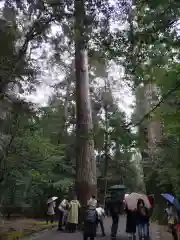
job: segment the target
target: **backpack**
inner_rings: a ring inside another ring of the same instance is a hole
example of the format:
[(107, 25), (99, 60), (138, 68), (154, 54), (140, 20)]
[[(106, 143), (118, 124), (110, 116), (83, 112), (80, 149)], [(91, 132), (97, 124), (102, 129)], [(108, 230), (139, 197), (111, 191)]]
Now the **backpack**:
[(90, 208), (86, 210), (86, 220), (85, 218), (86, 221), (91, 223), (95, 223), (97, 219), (97, 215), (96, 210), (95, 208)]

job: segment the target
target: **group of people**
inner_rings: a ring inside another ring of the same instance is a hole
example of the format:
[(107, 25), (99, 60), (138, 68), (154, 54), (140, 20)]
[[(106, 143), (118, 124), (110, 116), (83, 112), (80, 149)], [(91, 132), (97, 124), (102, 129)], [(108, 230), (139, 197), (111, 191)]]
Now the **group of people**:
[[(103, 219), (105, 216), (105, 212), (103, 208), (99, 203), (94, 195), (88, 200), (84, 216), (84, 231), (83, 229), (84, 236), (84, 240), (85, 240), (89, 238), (92, 240), (96, 237), (96, 231), (98, 226), (100, 225), (102, 233), (102, 236), (105, 236), (104, 226), (103, 223)], [(70, 201), (66, 198), (59, 204), (58, 209), (58, 231), (61, 231), (66, 230), (69, 232), (73, 233), (76, 229), (79, 222), (79, 211), (81, 207), (80, 202), (78, 201), (76, 196), (74, 196), (74, 198)], [(52, 202), (48, 204), (47, 219), (47, 224), (49, 220), (50, 221), (52, 222), (54, 221), (55, 209), (56, 205), (54, 200)]]
[[(139, 240), (143, 239), (148, 240), (150, 239), (149, 229), (150, 219), (152, 213), (152, 209), (147, 208), (143, 199), (139, 199), (137, 202), (137, 207), (133, 210), (129, 210), (126, 205), (125, 210), (127, 215), (126, 226), (126, 231), (128, 234), (129, 239), (136, 240), (136, 231), (138, 231)], [(84, 224), (83, 233), (84, 240), (88, 239), (93, 240), (95, 239), (98, 225), (101, 227), (102, 236), (105, 236), (105, 233), (103, 221), (105, 216), (104, 208), (100, 205), (95, 196), (92, 196), (87, 203), (83, 220)], [(58, 230), (61, 231), (65, 229), (69, 232), (73, 233), (76, 229), (79, 222), (79, 211), (81, 206), (76, 196), (70, 201), (65, 199), (60, 203), (58, 207), (59, 217)], [(177, 215), (174, 210), (173, 205), (169, 203), (166, 212), (168, 223), (169, 230), (172, 235), (174, 240), (178, 239), (176, 230), (175, 226), (177, 222)], [(117, 232), (118, 228), (120, 210), (117, 205), (113, 204), (110, 209), (110, 213), (112, 218), (111, 237), (112, 239), (116, 239)], [(53, 223), (55, 212), (55, 201), (48, 204), (48, 212), (47, 224), (49, 220)]]
[(150, 213), (148, 209), (147, 209), (143, 200), (141, 199), (139, 199), (137, 203), (137, 207), (136, 209), (132, 211), (130, 210), (126, 207), (127, 218), (126, 225), (126, 232), (128, 233), (129, 237), (129, 239), (131, 239), (135, 240), (136, 238), (136, 228), (138, 231), (139, 239), (149, 240), (150, 236), (149, 235), (149, 227)]
[[(139, 239), (149, 240), (150, 239), (149, 232), (150, 218), (152, 213), (152, 209), (148, 210), (145, 206), (143, 199), (139, 199), (137, 205), (137, 209), (133, 211), (131, 211), (126, 208), (127, 217), (126, 226), (126, 231), (129, 235), (129, 239), (131, 239), (135, 240), (136, 238), (136, 228), (138, 231)], [(174, 205), (169, 202), (167, 203), (167, 207), (165, 210), (165, 215), (166, 221), (168, 225), (168, 232), (172, 234), (173, 240), (178, 240), (178, 236), (176, 227), (179, 222), (179, 218), (177, 210), (174, 206)]]
[[(136, 236), (136, 226), (139, 234), (139, 239), (149, 239), (149, 213), (142, 199), (139, 199), (137, 205), (136, 211), (131, 211), (126, 208), (127, 218), (126, 227), (126, 231), (129, 235), (129, 238), (134, 240)], [(84, 216), (84, 226), (83, 230), (84, 240), (91, 239), (89, 240), (94, 240), (96, 236), (97, 227), (100, 225), (102, 236), (105, 236), (105, 233), (103, 221), (105, 214), (104, 208), (100, 205), (95, 196), (92, 196), (87, 203), (87, 204)], [(63, 199), (63, 201), (59, 204), (58, 209), (59, 214), (58, 223), (58, 230), (62, 232), (65, 228), (69, 232), (73, 233), (76, 229), (79, 221), (79, 210), (81, 206), (76, 196), (70, 201), (67, 199)], [(117, 232), (118, 228), (120, 208), (114, 203), (110, 209), (110, 213), (112, 218), (111, 237), (112, 239), (116, 239)], [(49, 219), (52, 223), (54, 219), (55, 209), (56, 206), (54, 201), (48, 205), (48, 212), (47, 210), (48, 215), (47, 224)]]
[[(79, 201), (78, 201), (76, 196), (74, 196), (72, 200), (69, 200), (65, 198), (59, 205), (57, 208), (58, 216), (58, 230), (61, 231), (65, 228), (64, 227), (70, 232), (74, 232), (78, 223), (78, 216), (79, 210), (81, 206)], [(56, 202), (55, 201), (51, 201), (53, 202), (48, 203), (47, 218), (46, 223), (47, 221), (47, 225), (49, 221), (52, 223), (53, 223), (55, 215)]]

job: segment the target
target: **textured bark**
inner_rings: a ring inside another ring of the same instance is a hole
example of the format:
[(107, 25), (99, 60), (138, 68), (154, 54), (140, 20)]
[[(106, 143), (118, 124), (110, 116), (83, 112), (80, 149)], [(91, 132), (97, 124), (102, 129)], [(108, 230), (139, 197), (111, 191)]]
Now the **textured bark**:
[[(139, 147), (142, 159), (142, 163), (141, 161), (144, 178), (145, 187), (147, 188), (146, 175), (147, 170), (146, 165), (149, 159), (148, 151), (147, 134), (147, 130), (146, 132), (147, 126), (147, 121), (143, 121), (138, 128), (139, 142)], [(136, 88), (136, 107), (135, 122), (137, 122), (144, 116), (145, 112), (145, 101), (144, 90), (143, 86), (140, 85), (140, 86)]]
[(104, 151), (105, 155), (104, 168), (104, 206), (105, 204), (105, 200), (107, 192), (108, 181), (108, 177), (109, 161), (110, 160), (109, 155), (109, 141), (108, 124), (108, 109), (113, 103), (113, 98), (111, 89), (110, 84), (109, 80), (108, 82), (108, 77), (109, 76), (105, 75), (105, 87), (104, 92), (102, 98), (103, 103), (104, 101), (105, 119), (105, 125), (104, 142)]
[[(153, 164), (158, 161), (161, 155), (163, 148), (162, 150), (161, 144), (163, 140), (163, 133), (161, 123), (157, 118), (156, 120), (155, 114), (152, 114), (152, 116), (150, 116), (146, 122), (146, 130), (147, 156), (147, 160), (144, 165), (144, 173), (147, 178), (145, 182), (146, 182), (146, 187), (147, 193), (152, 193), (152, 192), (156, 193), (159, 191), (157, 181), (157, 172), (153, 170), (152, 169), (152, 164)], [(150, 82), (151, 83), (146, 83), (144, 86), (144, 94), (145, 110), (145, 114), (149, 112), (154, 106), (158, 101), (158, 95), (157, 88), (155, 84)]]
[(89, 92), (89, 86), (88, 63), (88, 57), (86, 48), (86, 44), (84, 38), (84, 20), (85, 16), (84, 1), (82, 0), (76, 0), (75, 3), (75, 57), (76, 79), (76, 106), (77, 122), (76, 126), (77, 134), (77, 149), (76, 172), (76, 187), (78, 196), (81, 202), (81, 204), (85, 205), (92, 194), (96, 194), (97, 179), (96, 178), (96, 163), (94, 151), (93, 128), (91, 106)]
[[(148, 147), (151, 153), (152, 154), (158, 151), (159, 146), (161, 143), (163, 139), (163, 133), (161, 123), (153, 116), (152, 115), (148, 122), (147, 130), (148, 136)], [(158, 96), (157, 89), (156, 85), (153, 83), (148, 83), (144, 86), (144, 90), (145, 106), (146, 104), (145, 109), (146, 113), (150, 111), (155, 104), (157, 104), (158, 100)]]
[[(161, 124), (159, 120), (155, 118), (155, 116), (151, 115), (153, 116), (150, 116), (146, 119), (143, 122), (139, 127), (139, 130), (141, 134), (143, 143), (145, 140), (146, 142), (145, 147), (150, 151), (154, 151), (159, 146), (163, 139), (163, 133)], [(157, 102), (158, 100), (157, 95), (157, 89), (155, 84), (151, 83), (147, 83), (143, 86), (140, 86), (136, 91), (136, 115), (138, 116), (137, 123), (139, 119), (140, 119), (152, 109)]]

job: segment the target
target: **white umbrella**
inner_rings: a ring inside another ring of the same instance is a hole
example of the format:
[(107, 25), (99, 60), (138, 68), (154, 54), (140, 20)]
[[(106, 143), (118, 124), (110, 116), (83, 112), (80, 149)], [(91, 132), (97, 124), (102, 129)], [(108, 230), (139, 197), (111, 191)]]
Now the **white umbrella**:
[(125, 198), (129, 196), (131, 194), (127, 193), (126, 193), (124, 197)]
[(151, 205), (148, 198), (145, 194), (137, 193), (134, 192), (130, 194), (126, 197), (125, 198), (126, 205), (129, 210), (135, 210), (137, 207), (137, 203), (139, 199), (142, 199), (144, 201), (145, 205), (145, 208), (146, 206), (149, 210), (151, 207)]
[(56, 196), (52, 197), (51, 198), (47, 200), (47, 204), (48, 204), (58, 199), (58, 197), (54, 197)]

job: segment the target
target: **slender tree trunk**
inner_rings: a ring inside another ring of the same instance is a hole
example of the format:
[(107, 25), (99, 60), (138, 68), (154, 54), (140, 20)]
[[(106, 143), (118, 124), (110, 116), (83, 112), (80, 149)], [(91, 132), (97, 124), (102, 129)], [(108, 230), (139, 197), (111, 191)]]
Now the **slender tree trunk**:
[[(75, 62), (73, 61), (70, 68), (70, 76), (67, 77), (67, 85), (65, 98), (64, 107), (64, 117), (63, 115), (64, 121), (64, 133), (67, 133), (67, 120), (69, 115), (68, 112), (68, 105), (70, 101), (70, 94), (72, 79), (74, 76), (74, 72)], [(72, 73), (73, 71), (73, 75)]]
[(68, 78), (67, 81), (66, 96), (65, 94), (64, 109), (63, 119), (62, 128), (60, 128), (64, 130), (63, 131), (61, 130), (58, 135), (57, 143), (59, 144), (61, 143), (61, 139), (65, 137), (65, 139), (67, 135), (67, 131), (68, 125), (67, 127), (68, 113), (68, 105), (70, 96), (71, 80), (72, 79)]
[(64, 106), (64, 117), (63, 115), (64, 121), (64, 132), (67, 132), (67, 126), (66, 122), (68, 118), (68, 106), (70, 95), (71, 82), (69, 78), (68, 81), (67, 86), (65, 99)]
[[(5, 147), (1, 157), (0, 158), (0, 183), (5, 179), (8, 174), (7, 170), (7, 166), (6, 159), (8, 155), (11, 148), (13, 142), (16, 136), (17, 132), (19, 128), (19, 122), (20, 124), (18, 113), (16, 113), (14, 117), (12, 125), (10, 131), (10, 135), (11, 135), (10, 139), (8, 143)], [(16, 125), (16, 129), (15, 127)]]
[(92, 194), (96, 194), (97, 190), (96, 167), (96, 163), (94, 151), (93, 130), (92, 116), (90, 99), (89, 94), (89, 86), (88, 63), (88, 58), (84, 36), (85, 32), (84, 31), (85, 28), (84, 23), (85, 14), (84, 1), (82, 0), (75, 0), (75, 57), (76, 79), (76, 106), (77, 122), (76, 126), (77, 134), (77, 150), (76, 173), (76, 187), (78, 196), (82, 204), (85, 205)]

